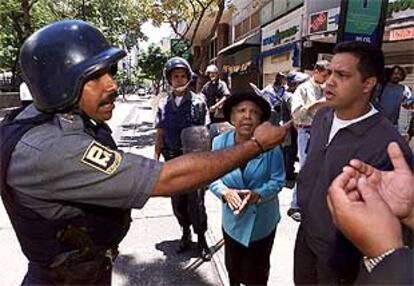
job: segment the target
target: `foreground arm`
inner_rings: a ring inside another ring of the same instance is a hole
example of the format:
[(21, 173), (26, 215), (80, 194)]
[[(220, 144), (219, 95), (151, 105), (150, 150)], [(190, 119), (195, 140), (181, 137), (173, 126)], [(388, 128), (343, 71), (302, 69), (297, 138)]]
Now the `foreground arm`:
[(188, 154), (166, 162), (163, 167), (160, 176), (152, 193), (153, 196), (167, 196), (181, 191), (194, 189), (194, 188), (205, 185), (218, 178), (262, 152), (261, 146), (265, 151), (281, 143), (291, 123), (281, 127), (275, 127), (267, 122), (260, 125), (255, 131), (254, 135), (261, 147), (254, 140), (249, 140), (233, 147), (218, 151)]

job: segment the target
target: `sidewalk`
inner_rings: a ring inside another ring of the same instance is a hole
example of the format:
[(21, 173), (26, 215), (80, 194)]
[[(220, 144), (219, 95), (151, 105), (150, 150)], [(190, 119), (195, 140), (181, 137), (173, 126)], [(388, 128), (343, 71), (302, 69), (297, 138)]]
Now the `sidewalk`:
[[(290, 206), (292, 189), (284, 188), (279, 195), (281, 218), (277, 231), (272, 253), (271, 254), (271, 267), (269, 281), (268, 285), (293, 285), (293, 251), (297, 228), (299, 224), (287, 216), (286, 213)], [(220, 243), (222, 239), (221, 216), (221, 202), (211, 192), (207, 191), (205, 197), (205, 202), (208, 218), (208, 230), (206, 236), (209, 246), (213, 249), (215, 245), (219, 245), (219, 249), (213, 256), (212, 262), (207, 262), (202, 264), (213, 264), (215, 269), (224, 285), (228, 285), (228, 281), (227, 274), (224, 262), (224, 247)], [(150, 202), (146, 205), (142, 211), (151, 213), (151, 217), (172, 216), (173, 220), (172, 222), (176, 239), (179, 239), (181, 235), (178, 224), (173, 215), (171, 207), (165, 209), (166, 213), (162, 214), (157, 213), (157, 208), (153, 209), (152, 201), (157, 199), (150, 199)], [(153, 150), (153, 145), (141, 149), (129, 148), (129, 151), (151, 158)], [(140, 118), (137, 118), (137, 122), (148, 121), (153, 122), (152, 116), (155, 114), (144, 113), (140, 110)], [(190, 262), (186, 267), (196, 267), (201, 262), (196, 259)], [(150, 133), (137, 133), (136, 136), (141, 137), (146, 136)], [(155, 106), (150, 102), (145, 104)], [(168, 200), (167, 204), (171, 204)]]

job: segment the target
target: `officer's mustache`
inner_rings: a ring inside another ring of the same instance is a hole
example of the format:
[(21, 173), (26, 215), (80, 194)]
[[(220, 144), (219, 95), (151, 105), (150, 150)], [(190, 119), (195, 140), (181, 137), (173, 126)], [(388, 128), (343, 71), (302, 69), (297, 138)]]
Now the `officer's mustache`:
[(100, 101), (99, 106), (103, 106), (104, 105), (113, 103), (118, 95), (119, 95), (118, 92), (114, 92), (110, 94), (106, 97), (106, 98)]

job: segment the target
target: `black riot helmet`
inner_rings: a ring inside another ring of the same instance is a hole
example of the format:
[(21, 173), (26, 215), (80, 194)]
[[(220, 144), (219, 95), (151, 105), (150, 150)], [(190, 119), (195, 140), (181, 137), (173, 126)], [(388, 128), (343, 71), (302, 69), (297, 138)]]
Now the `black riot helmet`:
[(186, 59), (179, 57), (173, 57), (167, 61), (164, 67), (164, 76), (167, 80), (168, 84), (170, 84), (171, 86), (170, 77), (172, 70), (180, 68), (185, 69), (187, 73), (187, 77), (190, 82), (192, 75), (192, 70), (190, 65)]
[(112, 67), (126, 55), (125, 51), (110, 46), (100, 31), (88, 23), (78, 20), (64, 20), (47, 25), (30, 36), (22, 46), (20, 54), (20, 62), (23, 80), (27, 83), (33, 98), (36, 108), (43, 112), (52, 113), (70, 110), (79, 100), (82, 92), (83, 85), (96, 74)]

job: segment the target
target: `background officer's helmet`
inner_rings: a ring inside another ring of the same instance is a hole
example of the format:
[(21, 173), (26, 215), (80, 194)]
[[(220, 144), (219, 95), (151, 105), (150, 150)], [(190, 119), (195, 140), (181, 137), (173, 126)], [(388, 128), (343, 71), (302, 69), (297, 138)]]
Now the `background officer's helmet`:
[(216, 65), (212, 64), (212, 65), (207, 66), (205, 73), (208, 77), (209, 73), (219, 73), (218, 67)]
[(30, 36), (21, 47), (20, 60), (23, 80), (27, 83), (33, 98), (36, 108), (44, 112), (52, 113), (68, 111), (76, 105), (81, 95), (83, 86), (86, 82), (97, 74), (116, 65), (119, 60), (126, 56), (125, 51), (110, 46), (100, 31), (88, 23), (78, 20), (64, 20), (47, 25)]
[(187, 74), (188, 81), (190, 81), (193, 73), (190, 64), (184, 58), (178, 57), (173, 57), (167, 61), (164, 67), (164, 76), (166, 79), (169, 85), (171, 85), (170, 77), (171, 73), (174, 69), (181, 68), (186, 70)]

